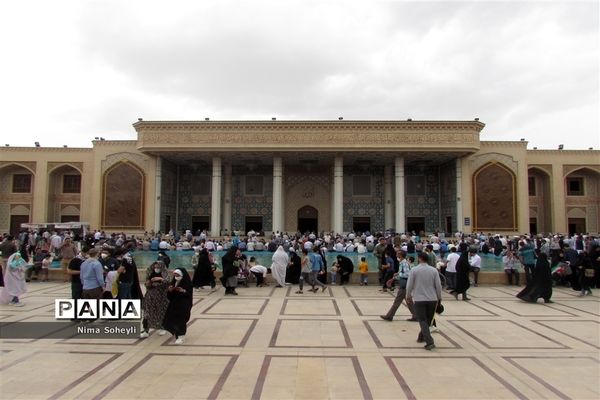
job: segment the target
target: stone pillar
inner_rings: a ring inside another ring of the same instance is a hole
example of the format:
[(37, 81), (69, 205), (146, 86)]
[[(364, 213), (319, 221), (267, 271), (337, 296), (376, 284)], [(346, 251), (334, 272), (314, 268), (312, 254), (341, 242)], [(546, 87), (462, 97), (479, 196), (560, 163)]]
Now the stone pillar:
[(334, 184), (333, 207), (332, 214), (333, 212), (333, 231), (336, 233), (343, 233), (343, 179), (344, 175), (343, 166), (343, 157), (337, 155), (334, 162)]
[[(455, 160), (456, 166), (456, 222), (455, 226), (456, 231), (462, 232), (464, 228), (463, 223), (463, 201), (462, 178), (462, 160), (459, 158)], [(455, 232), (448, 232), (448, 234), (452, 234)]]
[(553, 232), (566, 234), (568, 231), (565, 200), (566, 196), (565, 191), (565, 183), (563, 165), (560, 163), (552, 163), (552, 169), (551, 186), (550, 191), (552, 194), (552, 199), (550, 204), (552, 205), (552, 224), (551, 228)]
[(220, 236), (221, 224), (221, 189), (222, 167), (221, 157), (214, 157), (212, 161), (213, 170), (212, 173), (211, 202), (211, 236), (213, 237)]
[(159, 156), (157, 156), (156, 163), (155, 191), (154, 201), (155, 201), (154, 229), (155, 233), (161, 231), (160, 227), (161, 225), (161, 201), (162, 179), (162, 158)]
[(404, 163), (403, 157), (396, 157), (395, 160), (395, 228), (397, 233), (406, 233), (405, 201), (405, 186)]
[(282, 157), (273, 157), (273, 193), (272, 216), (272, 231), (274, 232), (278, 231), (283, 232), (283, 199), (282, 195), (283, 179), (283, 172)]
[(231, 223), (232, 211), (232, 168), (231, 164), (226, 164), (224, 167), (224, 192), (223, 215), (223, 229), (227, 229), (231, 235), (232, 229)]
[(36, 223), (47, 222), (48, 189), (48, 175), (47, 162), (41, 160), (36, 162), (35, 176), (33, 178), (32, 191), (33, 195), (31, 215), (31, 222)]
[(393, 223), (394, 219), (393, 214), (393, 174), (392, 169), (394, 168), (390, 165), (384, 167), (384, 229), (388, 229), (393, 227)]

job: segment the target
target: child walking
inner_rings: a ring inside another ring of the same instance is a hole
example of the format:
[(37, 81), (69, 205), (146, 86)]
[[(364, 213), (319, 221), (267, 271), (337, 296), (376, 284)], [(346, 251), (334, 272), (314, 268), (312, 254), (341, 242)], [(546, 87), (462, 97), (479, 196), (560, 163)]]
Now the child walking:
[(358, 266), (360, 275), (360, 285), (363, 286), (367, 286), (368, 284), (368, 264), (365, 257), (361, 257), (360, 262)]

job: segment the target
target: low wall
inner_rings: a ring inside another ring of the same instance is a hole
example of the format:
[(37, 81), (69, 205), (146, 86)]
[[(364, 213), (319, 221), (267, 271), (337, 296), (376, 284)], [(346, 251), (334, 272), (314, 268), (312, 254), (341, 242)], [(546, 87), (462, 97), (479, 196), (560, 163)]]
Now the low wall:
[[(493, 271), (487, 272), (483, 271), (479, 273), (479, 279), (478, 277), (479, 284), (488, 284), (501, 285), (507, 283), (506, 275), (502, 272), (497, 272)], [(58, 269), (51, 268), (49, 271), (49, 279), (55, 281), (62, 281), (63, 279), (62, 272)], [(371, 272), (367, 274), (370, 285), (377, 286), (378, 284), (378, 274), (375, 272)], [(351, 284), (359, 284), (360, 273), (353, 273), (350, 280)], [(145, 279), (146, 269), (138, 269), (138, 276), (141, 283)], [(525, 274), (521, 272), (520, 282), (525, 283)], [(275, 282), (269, 274), (266, 280), (270, 283)], [(188, 268), (188, 272), (192, 278), (194, 270)], [(216, 271), (215, 275), (218, 279), (221, 275), (221, 271)]]

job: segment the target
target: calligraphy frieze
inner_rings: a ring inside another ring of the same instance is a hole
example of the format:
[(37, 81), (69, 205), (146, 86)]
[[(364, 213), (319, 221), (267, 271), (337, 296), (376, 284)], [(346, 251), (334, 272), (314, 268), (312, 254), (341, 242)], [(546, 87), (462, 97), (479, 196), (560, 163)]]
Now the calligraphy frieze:
[(143, 132), (138, 132), (138, 148), (142, 149), (183, 147), (190, 148), (204, 148), (241, 147), (248, 148), (314, 146), (329, 146), (337, 148), (357, 147), (364, 148), (387, 148), (391, 147), (400, 148), (433, 147), (463, 148), (473, 150), (479, 149), (479, 134), (471, 132), (439, 132), (407, 133), (385, 132), (301, 132), (290, 133), (284, 132), (181, 132)]

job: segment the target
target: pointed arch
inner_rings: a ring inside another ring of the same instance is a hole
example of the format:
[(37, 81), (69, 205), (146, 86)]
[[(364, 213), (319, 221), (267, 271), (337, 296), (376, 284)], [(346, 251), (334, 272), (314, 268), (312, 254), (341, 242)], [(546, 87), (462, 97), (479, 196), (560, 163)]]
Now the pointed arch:
[(474, 230), (509, 231), (514, 231), (518, 230), (517, 224), (516, 181), (515, 175), (510, 168), (499, 162), (490, 162), (480, 167), (473, 175), (473, 214), (474, 218), (473, 225)]
[(113, 228), (138, 229), (143, 228), (144, 224), (145, 175), (142, 169), (134, 163), (124, 160), (113, 165), (104, 172), (103, 177), (103, 197), (102, 220), (102, 228)]

